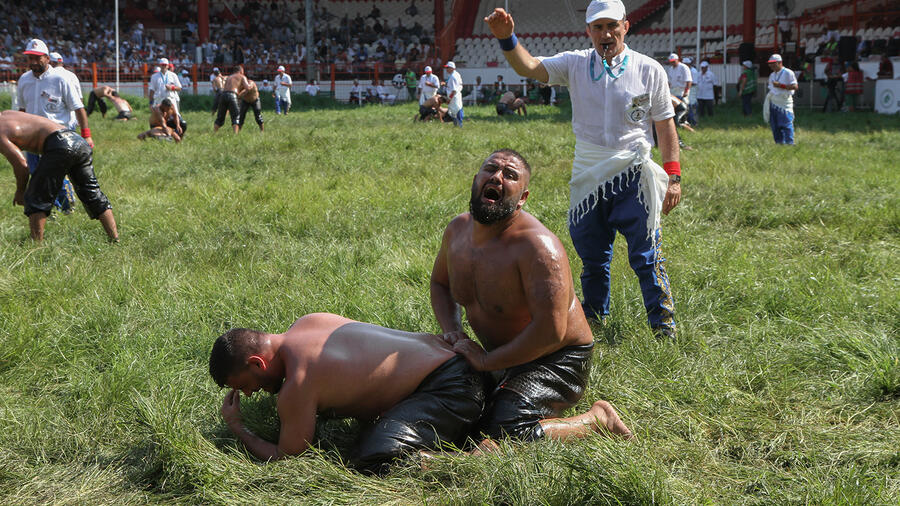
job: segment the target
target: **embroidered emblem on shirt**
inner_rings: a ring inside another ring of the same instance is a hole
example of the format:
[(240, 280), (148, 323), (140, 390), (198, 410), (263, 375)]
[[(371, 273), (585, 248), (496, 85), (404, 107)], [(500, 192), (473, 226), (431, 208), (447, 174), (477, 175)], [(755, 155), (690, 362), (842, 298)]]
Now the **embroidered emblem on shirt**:
[(639, 123), (646, 119), (648, 113), (647, 110), (650, 104), (650, 96), (649, 92), (644, 94), (633, 97), (631, 103), (627, 108), (625, 112), (625, 118), (628, 122), (635, 123)]

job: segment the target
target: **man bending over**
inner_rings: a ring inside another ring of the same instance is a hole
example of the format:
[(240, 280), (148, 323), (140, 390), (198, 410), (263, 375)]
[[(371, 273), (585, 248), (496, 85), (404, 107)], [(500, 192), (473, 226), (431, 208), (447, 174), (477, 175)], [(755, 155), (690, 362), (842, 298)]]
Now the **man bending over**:
[[(464, 358), (453, 352), (440, 336), (400, 331), (354, 321), (334, 314), (314, 313), (300, 318), (284, 334), (269, 334), (247, 329), (232, 329), (215, 340), (210, 357), (210, 373), (218, 385), (232, 388), (225, 396), (221, 412), (228, 426), (254, 456), (267, 462), (303, 452), (313, 442), (317, 415), (333, 417), (352, 417), (370, 423), (364, 427), (350, 454), (350, 464), (364, 472), (383, 473), (391, 462), (407, 453), (440, 449), (442, 442), (462, 446), (482, 411), (484, 400), (484, 386), (481, 375), (474, 372)], [(277, 409), (281, 424), (278, 441), (274, 443), (262, 439), (242, 425), (240, 407), (240, 392), (248, 396), (261, 389), (277, 396)]]
[[(608, 402), (598, 400), (587, 413), (567, 419), (554, 418), (580, 400), (588, 383), (593, 349), (593, 338), (581, 306), (576, 299), (568, 259), (560, 240), (534, 217), (521, 209), (527, 199), (531, 169), (526, 160), (514, 150), (504, 149), (491, 154), (474, 176), (469, 211), (454, 218), (446, 228), (431, 278), (431, 303), (445, 340), (467, 359), (475, 370), (492, 372), (497, 383), (489, 390), (479, 432), (492, 440), (506, 436), (524, 440), (533, 440), (545, 437), (564, 439), (601, 431), (630, 438), (631, 433)], [(464, 308), (470, 324), (484, 348), (468, 338), (462, 328), (460, 306)]]
[[(47, 218), (52, 210), (52, 204), (64, 177), (68, 175), (78, 196), (91, 218), (99, 220), (111, 241), (119, 242), (116, 224), (109, 201), (100, 189), (93, 170), (92, 161), (92, 150), (83, 137), (47, 118), (17, 111), (3, 111), (0, 115), (0, 151), (12, 165), (17, 184), (12, 204), (24, 206), (25, 213), (29, 218), (31, 238), (36, 241), (42, 241)], [(34, 173), (30, 175), (23, 151), (42, 155)]]

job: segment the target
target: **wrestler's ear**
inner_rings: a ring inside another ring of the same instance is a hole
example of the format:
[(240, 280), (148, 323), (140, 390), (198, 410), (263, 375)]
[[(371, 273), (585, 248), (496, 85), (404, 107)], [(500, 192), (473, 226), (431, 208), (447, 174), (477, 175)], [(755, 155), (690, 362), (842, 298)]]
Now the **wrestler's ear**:
[(266, 359), (259, 355), (250, 355), (247, 360), (247, 365), (251, 367), (255, 366), (261, 369), (262, 371), (266, 371), (268, 366)]
[(524, 205), (530, 193), (528, 189), (524, 190), (517, 204), (517, 210), (522, 208)]

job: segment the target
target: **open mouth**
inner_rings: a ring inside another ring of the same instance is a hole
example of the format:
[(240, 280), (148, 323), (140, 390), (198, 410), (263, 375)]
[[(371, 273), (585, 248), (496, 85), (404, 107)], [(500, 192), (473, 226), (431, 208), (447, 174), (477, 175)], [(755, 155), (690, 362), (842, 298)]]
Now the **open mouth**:
[(486, 187), (483, 191), (482, 195), (484, 199), (490, 201), (495, 202), (499, 200), (502, 196), (501, 191), (497, 187), (489, 186), (491, 187)]

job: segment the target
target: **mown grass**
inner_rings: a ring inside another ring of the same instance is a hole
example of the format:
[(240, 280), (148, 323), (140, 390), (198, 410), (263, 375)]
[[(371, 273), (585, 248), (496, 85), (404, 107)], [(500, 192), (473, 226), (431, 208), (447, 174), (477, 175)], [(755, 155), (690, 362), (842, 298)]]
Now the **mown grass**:
[[(636, 279), (627, 266), (623, 241), (618, 241), (613, 266), (613, 316), (597, 333), (599, 343), (590, 390), (574, 412), (601, 398), (613, 401), (639, 438), (627, 444), (597, 436), (570, 443), (503, 444), (497, 456), (439, 458), (424, 470), (411, 463), (383, 479), (364, 477), (342, 466), (341, 455), (357, 431), (354, 421), (320, 422), (317, 452), (264, 466), (249, 458), (218, 417), (222, 393), (207, 376), (208, 351), (215, 336), (234, 325), (281, 331), (302, 314), (321, 310), (404, 330), (438, 331), (428, 300), (428, 277), (444, 225), (466, 208), (471, 176), (489, 151), (506, 146), (522, 151), (535, 169), (527, 208), (564, 240), (577, 278), (580, 267), (564, 225), (573, 142), (568, 114), (533, 106), (529, 120), (500, 120), (487, 108), (469, 108), (466, 128), (412, 124), (413, 106), (302, 110), (283, 118), (266, 111), (266, 133), (251, 124), (238, 136), (211, 132), (211, 116), (188, 111), (189, 130), (184, 144), (136, 141), (147, 117), (126, 125), (92, 116), (97, 177), (114, 206), (123, 242), (107, 245), (100, 226), (80, 212), (51, 221), (43, 245), (30, 242), (20, 207), (0, 206), (0, 503), (400, 503), (477, 504), (816, 503), (897, 504), (900, 500), (900, 255), (900, 119), (872, 114), (830, 115), (798, 110), (797, 147), (776, 147), (760, 118), (744, 119), (730, 105), (686, 140), (696, 150), (683, 153), (685, 202), (664, 221), (664, 246), (681, 326), (677, 343), (657, 342), (647, 330)], [(269, 438), (278, 436), (273, 401), (260, 395), (244, 404), (249, 425)], [(11, 197), (15, 184), (8, 170), (0, 192)]]

